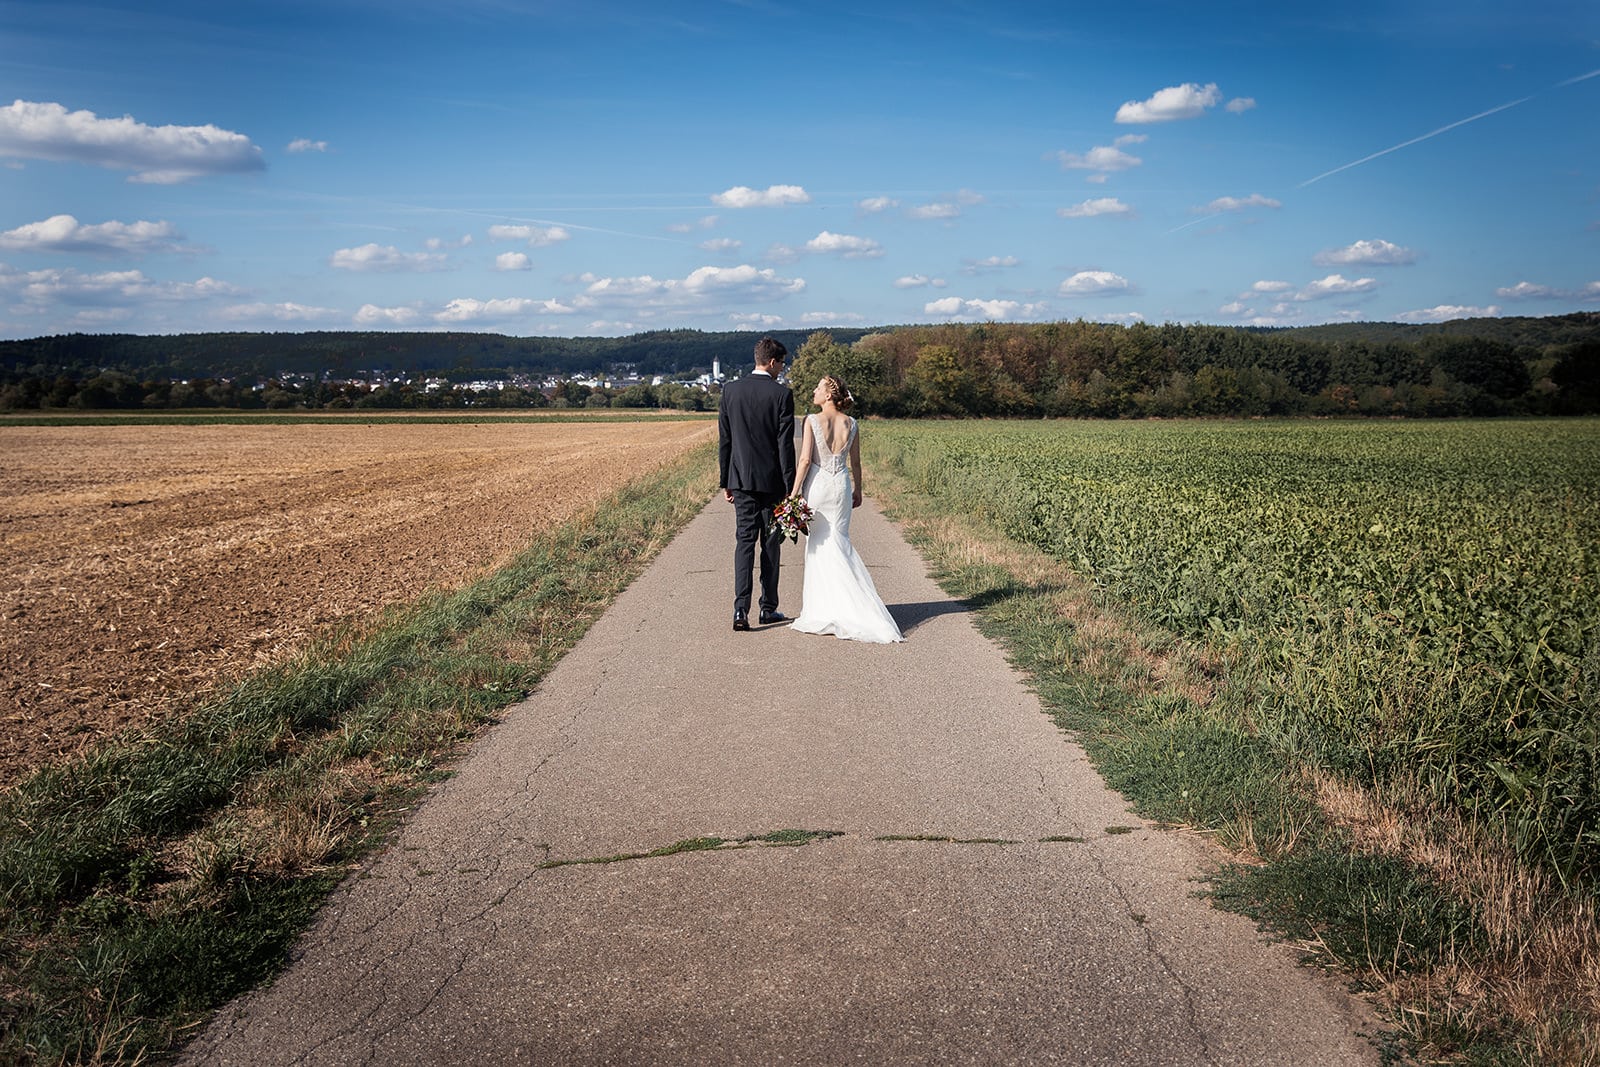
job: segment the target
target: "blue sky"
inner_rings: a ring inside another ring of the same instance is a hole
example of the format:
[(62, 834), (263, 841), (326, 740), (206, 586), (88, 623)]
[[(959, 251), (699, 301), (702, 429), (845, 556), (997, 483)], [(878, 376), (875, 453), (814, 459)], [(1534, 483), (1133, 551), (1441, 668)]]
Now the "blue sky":
[(1600, 307), (1600, 6), (1592, 0), (1362, 0), (1333, 4), (1012, 3), (534, 2), (530, 0), (0, 1), (0, 338), (79, 332), (354, 329), (481, 330), (521, 335), (615, 335), (656, 328), (747, 329), (1066, 319), (1276, 325), (1559, 313)]

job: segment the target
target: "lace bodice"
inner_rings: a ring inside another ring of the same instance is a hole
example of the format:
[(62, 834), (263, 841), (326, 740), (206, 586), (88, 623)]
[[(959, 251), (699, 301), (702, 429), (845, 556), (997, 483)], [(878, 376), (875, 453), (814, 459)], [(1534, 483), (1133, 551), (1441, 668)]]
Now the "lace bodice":
[(849, 419), (847, 437), (839, 452), (835, 453), (829, 450), (823, 427), (817, 414), (808, 416), (814, 448), (816, 466), (819, 470), (834, 474), (842, 473), (847, 469), (850, 447), (854, 440), (857, 428), (856, 422), (853, 418)]

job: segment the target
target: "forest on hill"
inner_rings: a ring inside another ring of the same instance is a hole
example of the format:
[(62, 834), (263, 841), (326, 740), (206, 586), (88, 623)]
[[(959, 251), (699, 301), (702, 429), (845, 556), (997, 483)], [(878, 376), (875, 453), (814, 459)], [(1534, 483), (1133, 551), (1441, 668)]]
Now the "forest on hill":
[[(951, 324), (821, 332), (774, 331), (796, 355), (790, 378), (806, 382), (825, 372), (845, 376), (866, 414), (908, 417), (1156, 417), (1250, 415), (1454, 416), (1600, 413), (1600, 312), (1560, 316), (1487, 318), (1435, 324), (1357, 323), (1287, 329), (1172, 324), (1127, 326), (1086, 322)], [(305, 408), (527, 406), (714, 407), (716, 394), (689, 396), (681, 387), (634, 384), (612, 390), (568, 382), (555, 389), (471, 387), (467, 383), (526, 378), (574, 378), (628, 369), (645, 378), (705, 373), (716, 358), (728, 375), (743, 373), (758, 333), (673, 330), (613, 338), (519, 338), (490, 334), (418, 333), (197, 334), (168, 337), (81, 335), (0, 342), (0, 409), (231, 407)], [(386, 380), (395, 377), (435, 378), (432, 386)]]

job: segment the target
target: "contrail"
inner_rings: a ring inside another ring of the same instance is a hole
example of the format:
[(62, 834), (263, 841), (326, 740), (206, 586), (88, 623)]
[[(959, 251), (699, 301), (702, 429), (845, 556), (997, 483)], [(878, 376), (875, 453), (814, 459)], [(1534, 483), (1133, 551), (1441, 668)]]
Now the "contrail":
[(1333, 169), (1300, 183), (1296, 188), (1303, 188), (1330, 176), (1352, 168), (1411, 145), (1427, 140), (1456, 128), (1519, 105), (1534, 98), (1530, 95), (1482, 112), (1439, 128), (1430, 132)]
[[(1527, 102), (1539, 94), (1535, 93), (1447, 125), (1425, 134), (1333, 169), (1299, 184), (1296, 188), (1303, 188), (1330, 176), (1360, 165), (1408, 146), (1424, 141), (1458, 127), (1478, 120)], [(1600, 68), (1565, 80), (1551, 87), (1555, 89), (1566, 87), (1595, 77), (1600, 76)]]

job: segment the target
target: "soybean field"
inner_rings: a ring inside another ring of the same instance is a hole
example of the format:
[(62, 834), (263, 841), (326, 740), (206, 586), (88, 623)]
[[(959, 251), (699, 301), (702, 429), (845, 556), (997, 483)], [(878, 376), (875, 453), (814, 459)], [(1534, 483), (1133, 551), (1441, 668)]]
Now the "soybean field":
[(892, 464), (943, 504), (986, 518), (1014, 539), (1041, 547), (1093, 582), (1104, 596), (1184, 638), (1206, 643), (1228, 666), (1235, 707), (1254, 731), (1306, 762), (1380, 789), (1402, 786), (1455, 815), (1497, 828), (1530, 861), (1591, 887), (1600, 882), (1600, 420), (1418, 422), (1187, 422), (877, 423), (866, 437), (877, 461)]

